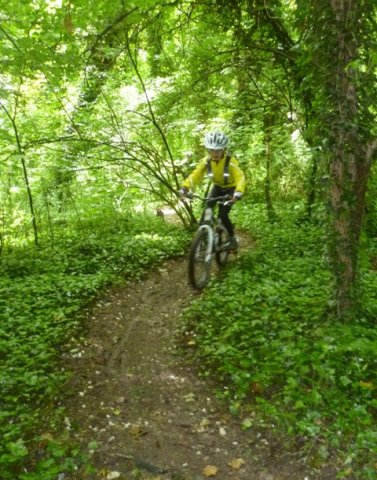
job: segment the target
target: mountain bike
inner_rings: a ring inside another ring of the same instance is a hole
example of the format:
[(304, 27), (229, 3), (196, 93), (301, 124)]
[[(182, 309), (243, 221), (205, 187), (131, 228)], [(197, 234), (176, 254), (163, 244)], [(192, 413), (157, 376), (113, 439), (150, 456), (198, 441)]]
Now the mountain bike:
[[(195, 234), (192, 240), (189, 256), (188, 266), (189, 280), (192, 286), (199, 290), (203, 289), (209, 281), (211, 273), (211, 267), (214, 256), (219, 267), (224, 267), (227, 263), (229, 254), (235, 250), (226, 245), (229, 243), (229, 234), (227, 230), (223, 225), (220, 218), (214, 216), (214, 207), (211, 207), (206, 204), (202, 216), (200, 225)], [(186, 198), (196, 198), (206, 202), (209, 200), (212, 202), (225, 204), (232, 197), (228, 195), (211, 198), (203, 197), (193, 194), (189, 194)]]

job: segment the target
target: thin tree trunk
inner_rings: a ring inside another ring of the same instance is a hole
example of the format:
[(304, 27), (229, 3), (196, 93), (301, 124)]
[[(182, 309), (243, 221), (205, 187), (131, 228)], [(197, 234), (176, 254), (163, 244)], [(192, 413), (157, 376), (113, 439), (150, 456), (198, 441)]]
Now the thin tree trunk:
[(271, 193), (271, 165), (272, 161), (271, 142), (271, 130), (274, 124), (274, 119), (271, 113), (266, 112), (264, 115), (264, 131), (265, 143), (266, 165), (266, 171), (264, 187), (264, 193), (267, 212), (268, 218), (271, 223), (276, 219), (276, 214), (274, 210)]
[[(21, 145), (18, 144), (19, 148), (20, 148), (19, 153), (20, 153), (23, 172), (24, 180), (27, 192), (28, 199), (31, 216), (34, 236), (34, 242), (37, 247), (39, 244), (38, 236), (38, 232), (35, 213), (34, 209), (34, 205), (32, 193), (29, 180), (28, 173), (25, 160), (25, 156), (21, 149)], [(19, 139), (17, 142), (18, 143)]]
[(45, 203), (47, 213), (48, 225), (50, 233), (51, 243), (53, 247), (54, 244), (54, 233), (52, 220), (50, 212), (49, 201), (48, 192), (42, 179), (42, 186)]
[(28, 172), (25, 159), (25, 154), (23, 150), (21, 142), (17, 125), (14, 117), (12, 117), (6, 107), (1, 102), (0, 104), (11, 123), (14, 131), (18, 153), (21, 159), (21, 163), (23, 172), (23, 176), (27, 194), (28, 200), (32, 223), (34, 238), (34, 242), (37, 247), (39, 245), (38, 236), (38, 231), (35, 214), (34, 207), (33, 197), (29, 180)]
[(317, 182), (318, 164), (318, 154), (314, 154), (312, 160), (312, 165), (309, 180), (309, 185), (307, 198), (306, 211), (307, 219), (310, 220), (312, 216), (312, 210), (316, 200), (316, 186)]
[(266, 172), (264, 188), (265, 198), (267, 213), (269, 220), (273, 221), (275, 217), (275, 214), (272, 201), (271, 192), (271, 152), (270, 145), (269, 136), (267, 136), (266, 143)]

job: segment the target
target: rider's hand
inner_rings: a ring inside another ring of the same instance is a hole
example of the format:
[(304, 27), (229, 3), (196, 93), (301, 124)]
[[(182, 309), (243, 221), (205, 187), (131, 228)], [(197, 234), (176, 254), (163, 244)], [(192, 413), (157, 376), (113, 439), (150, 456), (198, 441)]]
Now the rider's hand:
[(242, 193), (237, 191), (233, 194), (233, 196), (231, 200), (232, 203), (234, 203), (239, 200), (241, 199), (242, 195)]
[(242, 193), (240, 192), (235, 192), (233, 196), (229, 199), (231, 200), (226, 201), (224, 205), (232, 205), (237, 202), (237, 201), (241, 199)]

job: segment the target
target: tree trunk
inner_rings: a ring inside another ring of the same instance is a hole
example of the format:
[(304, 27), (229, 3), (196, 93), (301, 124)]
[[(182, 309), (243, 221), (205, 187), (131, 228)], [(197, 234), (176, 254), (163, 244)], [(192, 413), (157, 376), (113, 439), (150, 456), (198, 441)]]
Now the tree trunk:
[(310, 220), (312, 216), (312, 210), (316, 200), (316, 186), (317, 182), (318, 164), (318, 155), (314, 154), (312, 160), (312, 165), (309, 180), (309, 185), (307, 197), (306, 210), (306, 215), (308, 220)]
[(336, 314), (344, 320), (352, 319), (358, 306), (358, 264), (359, 242), (364, 212), (366, 185), (370, 169), (370, 157), (367, 153), (370, 149), (366, 147), (361, 125), (362, 118), (360, 93), (357, 89), (358, 83), (358, 74), (351, 65), (358, 58), (360, 45), (358, 43), (355, 28), (360, 22), (357, 2), (353, 1), (331, 0), (333, 35), (337, 46), (332, 64), (326, 64), (326, 68), (332, 69), (331, 78), (327, 75), (326, 96), (330, 101), (327, 110), (327, 126), (329, 133), (331, 159), (329, 164), (330, 184), (329, 192), (330, 214), (330, 252), (336, 288), (335, 293)]
[(29, 205), (32, 222), (33, 231), (34, 237), (34, 242), (37, 247), (39, 244), (38, 236), (38, 232), (35, 213), (34, 209), (34, 205), (33, 198), (26, 165), (25, 158), (24, 154), (20, 151), (22, 167), (23, 171), (25, 185), (26, 187)]
[(271, 130), (274, 125), (274, 115), (268, 112), (264, 112), (264, 132), (265, 144), (266, 166), (266, 171), (264, 187), (264, 192), (266, 208), (269, 221), (272, 222), (276, 219), (276, 214), (274, 210), (271, 193), (271, 168), (272, 160), (273, 156), (271, 150)]
[(265, 200), (268, 218), (272, 222), (275, 218), (275, 214), (272, 201), (271, 192), (271, 151), (269, 137), (267, 134), (266, 141), (266, 172), (264, 188)]
[(28, 172), (25, 160), (25, 155), (22, 146), (18, 129), (14, 114), (14, 118), (5, 106), (1, 103), (1, 107), (4, 111), (10, 121), (12, 125), (16, 141), (18, 155), (20, 156), (24, 180), (27, 194), (30, 212), (33, 230), (34, 238), (34, 242), (37, 247), (39, 245), (38, 234), (38, 230), (37, 226), (32, 193), (30, 184), (29, 179)]

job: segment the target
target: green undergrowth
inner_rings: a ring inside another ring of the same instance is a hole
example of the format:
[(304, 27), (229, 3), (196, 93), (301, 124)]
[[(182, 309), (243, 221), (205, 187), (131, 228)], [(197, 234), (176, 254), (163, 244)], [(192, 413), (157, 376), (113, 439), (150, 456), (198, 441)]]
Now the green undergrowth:
[(228, 401), (232, 412), (243, 415), (245, 428), (255, 428), (273, 424), (278, 430), (304, 441), (312, 465), (318, 468), (331, 458), (342, 477), (369, 479), (376, 478), (377, 433), (376, 428), (376, 369), (377, 335), (374, 322), (377, 311), (377, 280), (375, 271), (367, 270), (363, 273), (365, 311), (350, 324), (338, 323), (329, 313), (329, 294), (331, 290), (331, 277), (326, 266), (323, 231), (315, 225), (295, 221), (296, 215), (290, 212), (278, 216), (285, 219), (269, 224), (257, 208), (245, 207), (248, 213), (237, 222), (247, 228), (255, 235), (255, 248), (243, 255), (234, 268), (229, 268), (219, 282), (213, 283), (200, 298), (195, 301), (185, 313), (185, 332), (196, 346), (196, 352), (204, 368), (204, 373), (215, 372), (222, 385), (219, 394)]
[[(126, 219), (115, 226), (110, 220), (98, 219), (95, 230), (91, 227), (85, 230), (81, 224), (80, 230), (70, 237), (55, 241), (54, 248), (25, 248), (6, 253), (0, 259), (0, 391), (0, 476), (2, 480), (31, 479), (56, 479), (59, 472), (76, 468), (78, 463), (84, 461), (81, 452), (69, 444), (66, 431), (58, 438), (49, 433), (54, 424), (58, 426), (64, 413), (53, 408), (60, 390), (67, 376), (59, 361), (66, 342), (80, 331), (80, 312), (106, 286), (140, 277), (150, 266), (159, 262), (164, 258), (182, 254), (188, 242), (187, 234), (179, 228), (167, 225), (158, 218)], [(35, 464), (31, 466), (31, 455)]]

